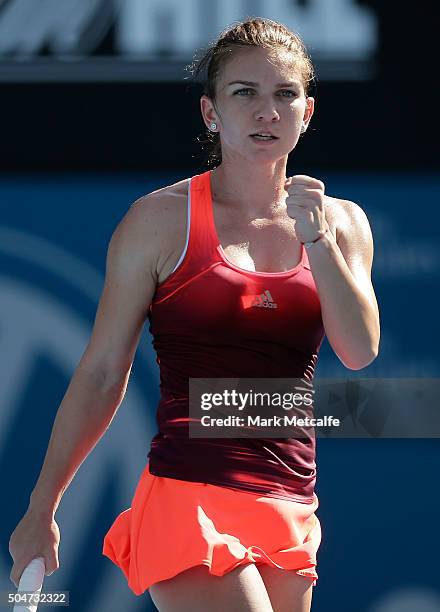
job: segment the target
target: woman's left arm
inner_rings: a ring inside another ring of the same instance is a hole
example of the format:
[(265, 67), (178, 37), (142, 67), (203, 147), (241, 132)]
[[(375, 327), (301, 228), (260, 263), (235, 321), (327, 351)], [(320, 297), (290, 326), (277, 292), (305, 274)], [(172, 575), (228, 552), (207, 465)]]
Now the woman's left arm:
[(380, 336), (380, 322), (378, 305), (371, 280), (371, 273), (374, 249), (372, 233), (368, 219), (362, 208), (353, 202), (345, 200), (338, 200), (338, 225), (335, 239), (330, 230), (307, 250), (311, 269), (320, 298), (323, 322), (328, 341), (343, 364), (349, 369), (358, 370), (367, 366), (378, 356)]
[[(321, 234), (320, 239), (308, 248), (307, 253), (312, 273), (319, 296), (324, 327), (329, 343), (343, 364), (349, 369), (358, 370), (370, 364), (378, 354), (380, 335), (379, 311), (371, 279), (371, 272), (373, 257), (373, 238), (367, 217), (361, 207), (350, 201), (326, 197), (324, 182), (306, 175), (296, 175), (287, 179), (285, 183), (287, 212), (295, 221), (295, 232), (301, 243), (312, 242)], [(336, 221), (336, 236), (331, 232), (329, 220)]]

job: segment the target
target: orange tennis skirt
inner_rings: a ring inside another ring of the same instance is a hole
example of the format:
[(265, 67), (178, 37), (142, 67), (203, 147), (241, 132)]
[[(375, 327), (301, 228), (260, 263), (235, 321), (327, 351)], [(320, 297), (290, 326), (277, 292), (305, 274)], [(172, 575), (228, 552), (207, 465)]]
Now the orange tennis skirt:
[(321, 526), (315, 511), (319, 504), (316, 494), (311, 504), (280, 499), (204, 483), (186, 481), (151, 475), (148, 462), (140, 478), (130, 507), (118, 515), (104, 538), (102, 554), (111, 559), (124, 573), (130, 589), (137, 595), (142, 595), (153, 583), (171, 578), (183, 571), (197, 565), (206, 565), (212, 575), (221, 576), (239, 566), (250, 563), (265, 563), (277, 568), (294, 571), (306, 579), (312, 579), (315, 587), (318, 576), (316, 572), (316, 554), (321, 541)]

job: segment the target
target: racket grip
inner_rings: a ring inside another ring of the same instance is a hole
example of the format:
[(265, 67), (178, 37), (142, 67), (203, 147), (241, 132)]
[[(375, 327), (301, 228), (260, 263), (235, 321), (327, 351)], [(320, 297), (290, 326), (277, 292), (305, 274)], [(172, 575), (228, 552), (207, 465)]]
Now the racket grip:
[[(41, 592), (42, 585), (44, 580), (45, 570), (45, 562), (43, 557), (39, 557), (34, 559), (27, 565), (22, 574), (19, 583), (18, 592), (23, 591), (37, 593)], [(14, 606), (13, 612), (36, 612), (38, 604), (27, 604), (16, 603)]]

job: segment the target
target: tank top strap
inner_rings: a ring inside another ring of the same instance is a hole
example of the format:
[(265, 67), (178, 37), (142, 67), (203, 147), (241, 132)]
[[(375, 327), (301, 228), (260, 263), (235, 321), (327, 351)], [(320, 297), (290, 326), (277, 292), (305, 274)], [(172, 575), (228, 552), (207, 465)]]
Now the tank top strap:
[(169, 297), (193, 279), (210, 268), (222, 262), (218, 254), (215, 233), (212, 228), (210, 205), (210, 176), (209, 171), (202, 174), (196, 175), (188, 179), (187, 212), (187, 237), (185, 245), (180, 257), (174, 269), (163, 283), (157, 286), (153, 302), (158, 303)]
[(203, 260), (214, 257), (214, 260), (219, 259), (216, 255), (217, 244), (216, 235), (213, 225), (212, 216), (211, 190), (210, 181), (210, 170), (201, 174), (193, 176), (189, 181), (189, 193), (191, 212), (191, 223), (190, 246), (192, 250), (197, 256)]

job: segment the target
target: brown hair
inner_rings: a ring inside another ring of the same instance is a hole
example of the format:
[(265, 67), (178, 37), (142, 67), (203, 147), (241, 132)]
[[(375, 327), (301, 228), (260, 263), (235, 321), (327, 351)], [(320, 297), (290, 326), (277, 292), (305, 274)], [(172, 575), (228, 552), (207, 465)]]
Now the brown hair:
[[(301, 75), (306, 96), (310, 95), (311, 88), (315, 86), (315, 72), (312, 62), (304, 44), (299, 35), (291, 31), (283, 24), (266, 18), (256, 17), (248, 17), (243, 21), (234, 23), (229, 27), (221, 32), (217, 40), (210, 44), (199, 58), (194, 57), (192, 63), (185, 68), (192, 74), (194, 81), (202, 82), (203, 94), (211, 99), (216, 109), (216, 84), (221, 70), (227, 60), (231, 58), (234, 48), (255, 47), (278, 50), (283, 49), (292, 53), (294, 57), (295, 67)], [(197, 139), (208, 152), (204, 162), (208, 167), (219, 165), (222, 161), (220, 137), (218, 132), (212, 132), (207, 128)], [(201, 76), (206, 70), (206, 76)]]

